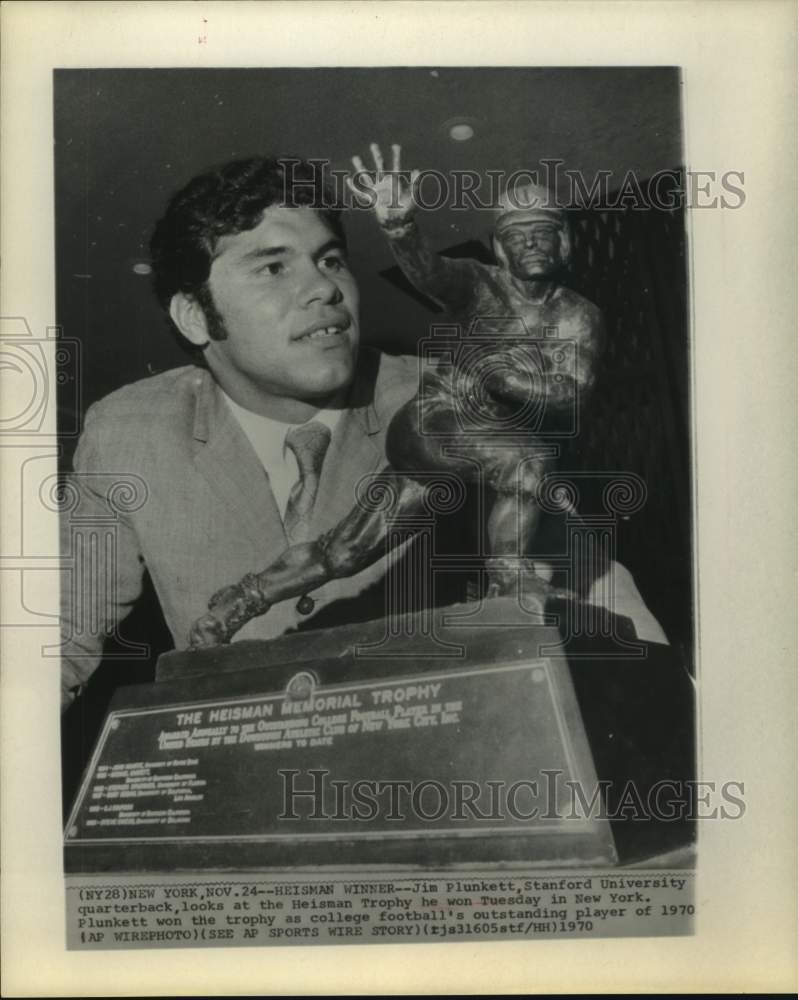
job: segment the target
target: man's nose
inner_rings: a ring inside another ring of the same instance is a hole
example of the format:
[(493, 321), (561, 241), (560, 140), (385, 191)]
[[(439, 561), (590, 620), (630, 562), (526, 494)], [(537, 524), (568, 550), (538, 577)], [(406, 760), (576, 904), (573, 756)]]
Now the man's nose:
[(342, 292), (330, 275), (323, 271), (314, 263), (307, 268), (304, 278), (301, 294), (305, 304), (311, 304), (315, 302), (334, 303), (340, 302), (342, 298)]
[(526, 248), (533, 248), (537, 246), (537, 234), (533, 232), (528, 232), (526, 235)]

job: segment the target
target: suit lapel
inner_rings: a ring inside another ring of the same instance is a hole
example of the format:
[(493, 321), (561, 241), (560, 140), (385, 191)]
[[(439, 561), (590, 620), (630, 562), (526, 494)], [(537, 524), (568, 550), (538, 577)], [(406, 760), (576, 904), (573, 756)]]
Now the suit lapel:
[(313, 537), (334, 527), (350, 513), (356, 504), (355, 491), (358, 483), (364, 475), (382, 468), (387, 461), (384, 455), (384, 431), (374, 405), (374, 396), (377, 372), (374, 358), (364, 350), (361, 356), (354, 383), (350, 392), (347, 409), (342, 413), (323, 464), (318, 494), (311, 522), (311, 533)]
[(268, 557), (279, 555), (287, 546), (281, 518), (264, 470), (249, 441), (218, 390), (210, 374), (206, 373), (199, 387), (194, 420), (195, 466), (218, 498), (226, 518), (232, 518), (252, 542), (256, 552), (266, 552)]
[[(195, 466), (216, 496), (227, 517), (232, 517), (254, 545), (269, 560), (277, 557), (288, 545), (281, 518), (264, 470), (248, 439), (224, 400), (209, 372), (205, 372), (197, 391), (194, 425)], [(351, 392), (347, 409), (342, 413), (323, 464), (316, 504), (311, 522), (311, 537), (335, 527), (354, 508), (356, 485), (366, 473), (378, 471), (387, 463), (384, 454), (384, 432), (373, 402), (376, 374), (364, 356)]]
[(358, 481), (369, 472), (379, 470), (385, 463), (380, 435), (375, 432), (368, 433), (358, 410), (346, 410), (341, 416), (323, 464), (318, 493), (311, 522), (311, 537), (330, 529), (340, 522), (355, 506), (355, 491)]

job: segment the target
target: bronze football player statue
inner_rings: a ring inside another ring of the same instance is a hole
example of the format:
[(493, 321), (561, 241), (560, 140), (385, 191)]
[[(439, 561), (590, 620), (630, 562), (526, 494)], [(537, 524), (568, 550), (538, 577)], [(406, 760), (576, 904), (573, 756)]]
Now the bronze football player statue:
[[(555, 449), (545, 447), (546, 435), (575, 414), (593, 387), (603, 340), (603, 323), (599, 308), (558, 281), (570, 257), (570, 237), (565, 213), (550, 204), (550, 193), (531, 185), (505, 193), (494, 216), (493, 247), (498, 264), (491, 267), (470, 259), (447, 259), (431, 250), (416, 225), (418, 173), (401, 174), (399, 146), (394, 146), (392, 171), (385, 171), (379, 147), (371, 145), (376, 170), (371, 175), (355, 156), (356, 175), (348, 181), (357, 198), (371, 207), (404, 274), (417, 289), (440, 304), (465, 333), (459, 344), (468, 348), (468, 332), (474, 334), (475, 349), (458, 350), (421, 377), (418, 394), (395, 413), (387, 432), (385, 481), (392, 503), (357, 505), (336, 527), (313, 540), (289, 547), (273, 564), (214, 594), (207, 613), (192, 627), (190, 642), (194, 648), (225, 643), (252, 618), (265, 614), (276, 602), (305, 595), (332, 579), (352, 576), (385, 555), (391, 521), (425, 512), (425, 481), (431, 473), (454, 473), (462, 483), (484, 482), (492, 500), (487, 526), (489, 595), (516, 593), (522, 571), (525, 594), (538, 598), (541, 611), (547, 596), (575, 596), (555, 589), (536, 572), (534, 561), (525, 557), (539, 522), (538, 492), (543, 476), (551, 470)], [(468, 417), (470, 433), (463, 434), (463, 415)]]

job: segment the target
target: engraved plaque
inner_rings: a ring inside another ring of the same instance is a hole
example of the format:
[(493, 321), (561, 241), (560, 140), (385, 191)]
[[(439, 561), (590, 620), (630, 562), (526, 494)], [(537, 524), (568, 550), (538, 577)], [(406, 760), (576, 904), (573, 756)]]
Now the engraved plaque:
[(564, 644), (553, 626), (507, 626), (505, 598), (486, 602), (477, 628), (463, 605), (439, 611), (423, 644), (413, 635), (421, 618), (393, 638), (386, 654), (384, 620), (288, 635), (269, 642), (242, 642), (197, 652), (170, 653), (159, 660), (157, 683), (118, 690), (74, 803), (64, 836), (67, 871), (273, 868), (287, 866), (430, 865), (499, 862), (511, 865), (598, 864), (635, 861), (685, 846), (694, 838), (690, 821), (631, 818), (623, 808), (629, 783), (646, 802), (664, 778), (678, 783), (694, 777), (693, 685), (668, 647), (645, 643), (640, 660), (614, 659), (588, 639)]
[(576, 782), (590, 794), (596, 779), (565, 661), (529, 655), (542, 629), (531, 630), (526, 644), (504, 629), (493, 637), (494, 662), (426, 660), (391, 670), (354, 659), (313, 661), (161, 684), (120, 692), (111, 708), (67, 825), (65, 841), (68, 870), (266, 866), (292, 864), (444, 863), (450, 860), (504, 860), (527, 864), (612, 863), (616, 856), (607, 820), (570, 816), (565, 782)]

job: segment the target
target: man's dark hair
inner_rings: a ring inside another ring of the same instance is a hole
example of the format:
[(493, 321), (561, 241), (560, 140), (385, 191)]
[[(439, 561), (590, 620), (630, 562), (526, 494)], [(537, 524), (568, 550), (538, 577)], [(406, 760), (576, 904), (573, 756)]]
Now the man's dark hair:
[(294, 158), (253, 157), (227, 163), (193, 179), (171, 199), (164, 215), (156, 225), (150, 245), (155, 291), (161, 305), (168, 312), (173, 295), (180, 292), (195, 296), (209, 317), (212, 331), (218, 319), (207, 284), (217, 245), (221, 237), (251, 230), (257, 226), (265, 209), (274, 205), (284, 207), (310, 207), (316, 209), (341, 241), (345, 243), (340, 208), (336, 203), (333, 192), (325, 180), (321, 161), (309, 162)]

